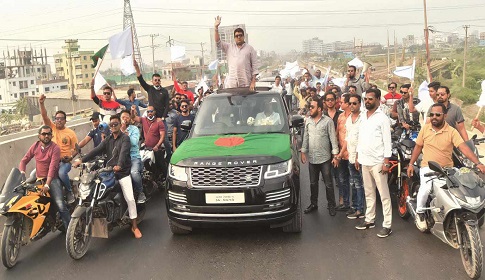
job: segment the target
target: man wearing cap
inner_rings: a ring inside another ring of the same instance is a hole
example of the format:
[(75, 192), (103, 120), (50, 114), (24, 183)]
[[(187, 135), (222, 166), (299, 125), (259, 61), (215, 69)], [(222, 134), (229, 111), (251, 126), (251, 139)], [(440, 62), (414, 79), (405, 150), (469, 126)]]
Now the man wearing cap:
[(116, 95), (113, 95), (115, 101), (124, 106), (125, 106), (126, 110), (131, 110), (132, 106), (135, 106), (136, 111), (138, 116), (140, 116), (140, 111), (139, 107), (146, 108), (147, 108), (147, 105), (143, 103), (138, 99), (136, 99), (136, 95), (134, 90), (135, 89), (131, 88), (127, 90), (128, 100), (117, 99)]
[(79, 142), (79, 147), (82, 148), (88, 143), (93, 139), (94, 147), (97, 147), (105, 138), (109, 132), (109, 131), (106, 124), (101, 122), (100, 119), (100, 113), (98, 112), (93, 112), (92, 116), (90, 119), (93, 125), (93, 129), (89, 132), (83, 140)]

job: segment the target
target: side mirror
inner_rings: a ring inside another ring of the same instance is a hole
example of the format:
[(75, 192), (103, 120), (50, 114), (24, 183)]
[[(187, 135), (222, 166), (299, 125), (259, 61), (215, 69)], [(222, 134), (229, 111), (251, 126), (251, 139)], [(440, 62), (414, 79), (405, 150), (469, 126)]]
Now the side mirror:
[(433, 161), (429, 161), (428, 164), (430, 169), (433, 171), (444, 175), (445, 174), (442, 168), (438, 163)]
[(291, 118), (291, 127), (299, 127), (303, 126), (304, 122), (304, 118), (302, 116), (298, 115), (292, 115)]
[(184, 120), (181, 124), (181, 130), (186, 132), (190, 131), (190, 130), (192, 127), (192, 121), (190, 120)]

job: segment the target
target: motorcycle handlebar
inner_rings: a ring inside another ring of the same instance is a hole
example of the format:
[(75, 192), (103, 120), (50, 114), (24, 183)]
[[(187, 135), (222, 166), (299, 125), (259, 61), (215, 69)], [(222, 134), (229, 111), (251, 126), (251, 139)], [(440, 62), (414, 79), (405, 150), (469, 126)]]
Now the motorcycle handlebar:
[(431, 172), (424, 174), (424, 177), (431, 177), (437, 175), (436, 172)]
[(104, 172), (111, 172), (113, 171), (113, 167), (109, 166), (109, 167), (102, 168), (98, 170), (97, 171), (98, 174)]
[(476, 145), (480, 145), (478, 144), (483, 143), (485, 142), (485, 138), (476, 138), (478, 139), (473, 139), (473, 143)]

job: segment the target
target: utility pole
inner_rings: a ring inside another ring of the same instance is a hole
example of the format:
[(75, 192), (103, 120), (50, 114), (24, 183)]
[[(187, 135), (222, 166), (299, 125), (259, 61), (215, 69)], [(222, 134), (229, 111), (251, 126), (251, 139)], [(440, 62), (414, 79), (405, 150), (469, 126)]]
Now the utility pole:
[(68, 45), (69, 66), (70, 79), (71, 83), (71, 100), (72, 104), (73, 116), (75, 116), (74, 97), (75, 99), (74, 88), (74, 79), (72, 63), (72, 56), (71, 47), (72, 49), (71, 43), (75, 42), (76, 44), (77, 42), (77, 40), (73, 40), (69, 39), (70, 40), (65, 40), (65, 44), (66, 42)]
[(205, 66), (204, 61), (204, 43), (202, 42), (200, 43), (201, 47), (201, 52), (202, 56), (201, 61), (201, 80), (203, 79), (204, 73), (203, 75), (204, 71), (204, 64)]
[(154, 60), (155, 56), (155, 51), (154, 51), (157, 46), (154, 45), (154, 38), (159, 36), (159, 34), (150, 34), (151, 40), (152, 56), (152, 66), (153, 74), (155, 74), (155, 64)]
[(398, 65), (397, 60), (397, 41), (395, 31), (394, 32), (394, 57), (395, 63), (395, 67), (396, 69)]
[(463, 74), (462, 87), (465, 87), (466, 72), (466, 68), (467, 52), (467, 48), (468, 28), (471, 26), (467, 25), (464, 25), (463, 27), (465, 30), (465, 36), (464, 53), (463, 71)]
[(387, 29), (387, 66), (388, 70), (387, 75), (387, 80), (389, 83), (391, 75), (390, 68), (390, 51), (389, 36), (389, 32)]
[(426, 0), (423, 0), (424, 6), (424, 20), (425, 28), (424, 30), (426, 50), (426, 56), (427, 74), (429, 82), (432, 82), (432, 78), (430, 66), (431, 62), (430, 61), (429, 39), (429, 30), (428, 26), (427, 15)]
[[(171, 37), (170, 35), (169, 38), (167, 42), (166, 43), (166, 47), (167, 45), (170, 49), (171, 52), (171, 48), (174, 44), (174, 40)], [(172, 76), (173, 74), (174, 68), (173, 66), (173, 62), (171, 61), (172, 74), (171, 72)]]

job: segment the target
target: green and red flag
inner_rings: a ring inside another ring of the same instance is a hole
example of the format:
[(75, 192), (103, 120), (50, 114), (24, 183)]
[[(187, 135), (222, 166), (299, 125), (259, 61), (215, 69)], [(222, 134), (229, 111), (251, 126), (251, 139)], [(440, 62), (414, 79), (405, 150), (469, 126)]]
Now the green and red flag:
[(93, 63), (92, 66), (94, 68), (96, 67), (99, 60), (99, 59), (103, 59), (104, 56), (106, 52), (109, 45), (108, 43), (107, 45), (102, 48), (92, 56)]
[(176, 164), (183, 160), (191, 158), (211, 157), (218, 156), (222, 157), (233, 156), (252, 156), (256, 155), (269, 156), (274, 156), (279, 158), (283, 161), (291, 158), (290, 137), (288, 134), (253, 134), (226, 135), (216, 135), (196, 137), (185, 140), (172, 156), (171, 163)]

